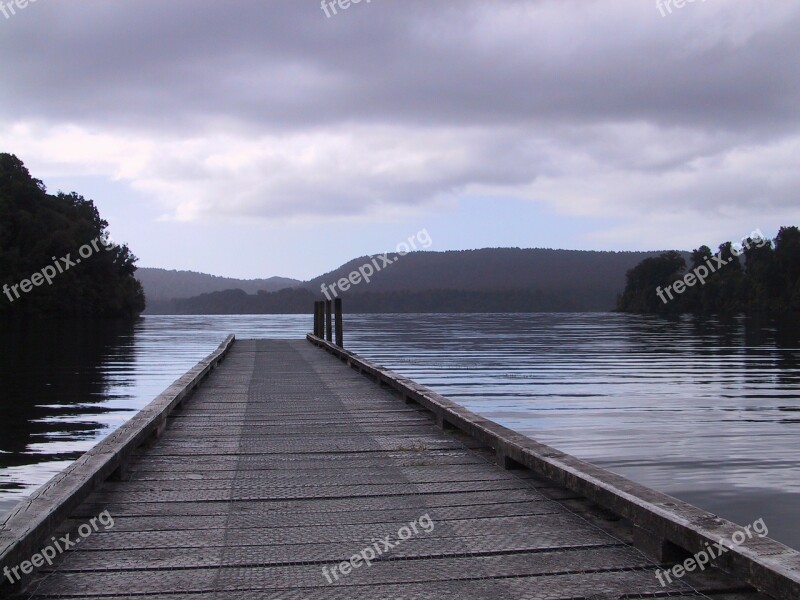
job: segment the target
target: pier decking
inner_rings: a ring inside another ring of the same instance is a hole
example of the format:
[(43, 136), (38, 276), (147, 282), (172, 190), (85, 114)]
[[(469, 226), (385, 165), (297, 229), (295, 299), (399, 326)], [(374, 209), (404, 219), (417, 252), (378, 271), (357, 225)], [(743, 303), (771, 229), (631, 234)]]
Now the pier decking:
[[(294, 599), (456, 598), (558, 600), (676, 597), (685, 599), (758, 600), (768, 598), (717, 568), (691, 574), (662, 587), (655, 575), (658, 563), (633, 546), (642, 529), (534, 471), (497, 464), (498, 449), (454, 426), (408, 394), (400, 393), (339, 360), (306, 341), (237, 340), (220, 366), (209, 374), (180, 409), (167, 411), (167, 424), (153, 424), (160, 436), (114, 460), (115, 475), (97, 484), (94, 491), (71, 509), (59, 531), (71, 531), (107, 510), (115, 526), (92, 533), (26, 583), (0, 588), (0, 597), (49, 598)], [(353, 558), (371, 547), (378, 555), (371, 565)], [(523, 467), (510, 453), (503, 464)]]

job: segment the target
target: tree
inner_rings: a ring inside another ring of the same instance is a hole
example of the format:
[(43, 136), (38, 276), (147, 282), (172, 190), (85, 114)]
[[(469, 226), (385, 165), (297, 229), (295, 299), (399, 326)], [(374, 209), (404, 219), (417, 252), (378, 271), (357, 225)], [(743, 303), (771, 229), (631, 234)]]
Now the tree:
[[(696, 282), (681, 295), (676, 295), (667, 305), (655, 303), (652, 296), (658, 285), (665, 288), (676, 280), (682, 272), (678, 253), (666, 253), (657, 258), (643, 261), (628, 273), (628, 283), (619, 300), (618, 309), (627, 312), (661, 313), (668, 312), (690, 312), (728, 314), (746, 311), (800, 311), (800, 229), (792, 226), (781, 228), (773, 244), (769, 240), (748, 238), (744, 243), (742, 252), (730, 242), (721, 243), (717, 256), (713, 258), (707, 245), (694, 250), (691, 255), (691, 269)], [(708, 271), (707, 276), (699, 277), (704, 271)], [(744, 255), (744, 266), (740, 255)]]
[(669, 286), (682, 275), (686, 267), (685, 258), (677, 251), (668, 251), (656, 257), (646, 259), (626, 274), (627, 284), (625, 289), (618, 301), (618, 310), (628, 312), (651, 313), (665, 313), (677, 311), (678, 307), (676, 303), (664, 302), (657, 293), (659, 288), (665, 288)]
[(0, 316), (115, 317), (134, 317), (143, 311), (145, 302), (141, 286), (134, 277), (136, 258), (126, 245), (106, 246), (108, 223), (102, 219), (94, 203), (75, 193), (49, 195), (41, 181), (34, 179), (17, 156), (1, 153), (0, 158), (0, 284), (4, 292), (0, 295)]
[(771, 241), (761, 244), (756, 243), (754, 239), (748, 239), (744, 250), (745, 264), (745, 298), (746, 306), (751, 310), (760, 310), (774, 308), (772, 299), (778, 296), (780, 291), (780, 283), (777, 274), (773, 245)]
[(774, 252), (777, 282), (780, 288), (779, 309), (784, 310), (800, 310), (800, 231), (796, 226), (782, 227), (775, 239), (775, 248)]

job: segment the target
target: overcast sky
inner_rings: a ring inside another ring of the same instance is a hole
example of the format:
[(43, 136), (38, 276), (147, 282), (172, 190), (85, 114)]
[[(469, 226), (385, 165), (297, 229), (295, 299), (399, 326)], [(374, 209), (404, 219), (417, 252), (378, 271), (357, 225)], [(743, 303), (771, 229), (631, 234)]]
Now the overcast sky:
[(436, 250), (505, 246), (593, 249), (686, 249), (742, 237), (757, 228), (772, 237), (779, 226), (800, 223), (800, 2), (787, 0), (697, 0), (669, 13), (653, 0), (365, 0), (328, 17), (317, 0), (40, 0), (0, 21), (0, 150), (17, 154), (50, 191), (75, 191), (96, 201), (116, 240), (127, 242), (144, 266), (186, 269), (240, 277), (281, 275), (308, 279), (361, 254), (383, 252), (426, 227)]

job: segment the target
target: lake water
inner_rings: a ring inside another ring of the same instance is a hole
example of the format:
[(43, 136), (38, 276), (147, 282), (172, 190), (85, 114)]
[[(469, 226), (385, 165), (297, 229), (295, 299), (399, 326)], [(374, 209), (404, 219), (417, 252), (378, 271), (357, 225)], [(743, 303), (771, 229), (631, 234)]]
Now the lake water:
[[(797, 319), (738, 318), (727, 321), (690, 317), (673, 320), (613, 314), (527, 314), (523, 315), (355, 315), (346, 317), (346, 345), (352, 350), (427, 385), (475, 411), (548, 444), (745, 525), (764, 517), (772, 537), (800, 549), (800, 324)], [(111, 432), (214, 348), (231, 332), (240, 337), (301, 338), (311, 326), (311, 316), (261, 316), (145, 317), (133, 325), (0, 324), (0, 514)]]

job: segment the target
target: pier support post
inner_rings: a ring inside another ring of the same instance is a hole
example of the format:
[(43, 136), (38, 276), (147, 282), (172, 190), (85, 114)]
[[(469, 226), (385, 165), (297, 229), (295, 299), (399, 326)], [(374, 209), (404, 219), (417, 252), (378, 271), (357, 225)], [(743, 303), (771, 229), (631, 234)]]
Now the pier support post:
[(314, 335), (318, 337), (325, 337), (325, 335), (323, 327), (325, 326), (325, 322), (324, 318), (320, 312), (319, 308), (322, 303), (318, 300), (314, 300)]
[(671, 563), (682, 562), (691, 555), (689, 552), (638, 525), (634, 524), (633, 529), (633, 542), (635, 547), (646, 555), (658, 562), (663, 563)]
[(314, 305), (315, 315), (315, 325), (314, 334), (316, 337), (323, 338), (324, 336), (324, 301), (315, 301)]
[(334, 300), (335, 320), (335, 342), (338, 347), (343, 348), (343, 334), (342, 311), (342, 302), (341, 298), (337, 298)]
[(109, 481), (121, 482), (126, 480), (128, 476), (129, 470), (129, 465), (128, 461), (122, 461), (116, 469), (112, 473), (109, 477)]
[(325, 300), (325, 309), (326, 331), (326, 335), (325, 339), (329, 342), (333, 342), (332, 319), (332, 304), (333, 304), (331, 300)]

